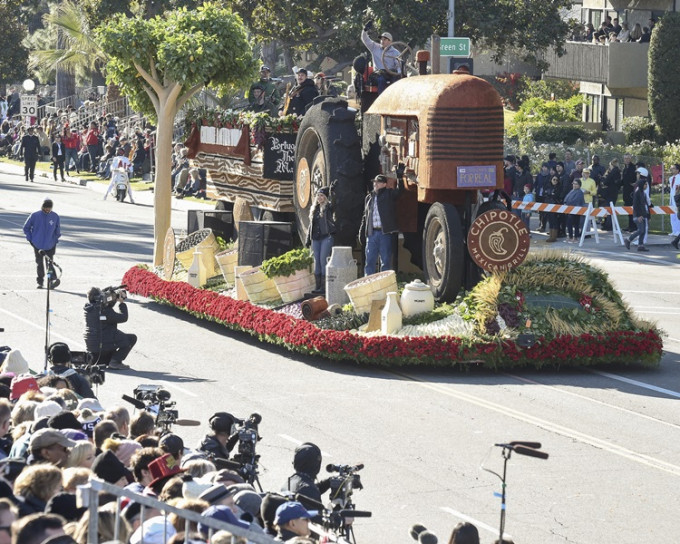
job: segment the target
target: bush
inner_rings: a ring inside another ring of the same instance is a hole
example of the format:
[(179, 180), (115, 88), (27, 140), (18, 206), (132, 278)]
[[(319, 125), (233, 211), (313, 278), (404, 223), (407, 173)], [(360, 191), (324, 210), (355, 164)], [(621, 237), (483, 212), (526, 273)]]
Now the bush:
[(625, 135), (626, 143), (628, 145), (638, 144), (644, 141), (657, 141), (657, 131), (655, 123), (648, 118), (644, 117), (629, 117), (622, 120), (622, 129)]
[(524, 102), (515, 116), (507, 131), (510, 138), (516, 138), (521, 142), (528, 137), (528, 131), (533, 127), (540, 125), (549, 125), (559, 122), (576, 122), (580, 121), (581, 108), (585, 99), (582, 95), (577, 95), (567, 99), (557, 100), (545, 100), (541, 98), (532, 98)]
[(536, 81), (527, 76), (523, 76), (521, 85), (518, 86), (518, 98), (521, 103), (532, 98), (540, 98), (544, 100), (565, 100), (571, 98), (579, 93), (578, 85), (574, 82), (566, 80), (548, 79), (544, 79)]
[(677, 52), (680, 48), (680, 13), (673, 12), (664, 14), (652, 34), (648, 57), (649, 61), (648, 78), (648, 99), (650, 112), (664, 140), (673, 141), (680, 139), (680, 111), (677, 106), (680, 99), (680, 73), (677, 67)]
[(567, 126), (545, 125), (529, 126), (526, 135), (535, 141), (546, 142), (560, 142), (569, 145), (573, 145), (579, 140), (588, 140), (590, 135), (588, 131), (581, 126)]

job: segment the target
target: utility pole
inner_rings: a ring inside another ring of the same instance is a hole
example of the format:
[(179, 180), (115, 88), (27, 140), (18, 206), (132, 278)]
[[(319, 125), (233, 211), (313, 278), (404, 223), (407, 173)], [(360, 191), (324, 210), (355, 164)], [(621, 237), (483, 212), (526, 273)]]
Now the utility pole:
[(455, 0), (449, 0), (449, 9), (447, 14), (448, 22), (448, 37), (454, 37), (455, 35), (454, 31), (455, 15)]

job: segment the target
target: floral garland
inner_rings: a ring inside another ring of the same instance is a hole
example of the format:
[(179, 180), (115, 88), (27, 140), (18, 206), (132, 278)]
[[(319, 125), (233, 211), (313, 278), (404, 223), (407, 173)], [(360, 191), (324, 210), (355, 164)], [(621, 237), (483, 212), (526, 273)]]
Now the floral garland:
[(202, 123), (219, 128), (234, 128), (239, 129), (246, 125), (250, 127), (252, 132), (258, 134), (288, 132), (297, 133), (302, 118), (293, 114), (280, 117), (273, 117), (264, 111), (258, 113), (245, 111), (227, 110), (220, 108), (210, 108), (202, 106), (195, 108), (187, 109), (185, 117), (185, 133), (190, 134), (193, 123), (198, 127)]
[(144, 267), (136, 266), (127, 271), (122, 281), (130, 292), (179, 308), (201, 318), (217, 322), (233, 330), (245, 331), (265, 342), (281, 345), (292, 351), (333, 359), (388, 366), (410, 365), (455, 366), (466, 367), (472, 363), (495, 369), (529, 366), (540, 368), (544, 366), (579, 366), (609, 363), (640, 364), (650, 367), (658, 366), (662, 355), (662, 340), (655, 329), (635, 331), (614, 331), (605, 335), (560, 336), (552, 339), (538, 337), (534, 345), (524, 348), (509, 340), (485, 341), (476, 338), (447, 336), (429, 337), (360, 336), (349, 332), (319, 329), (314, 324), (243, 301), (239, 301), (208, 290), (197, 289), (184, 282), (167, 282)]

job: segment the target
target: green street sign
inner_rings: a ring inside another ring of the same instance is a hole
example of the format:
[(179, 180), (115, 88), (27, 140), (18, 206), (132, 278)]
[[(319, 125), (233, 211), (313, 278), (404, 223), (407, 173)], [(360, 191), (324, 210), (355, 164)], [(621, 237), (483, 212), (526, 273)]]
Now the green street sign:
[(470, 39), (462, 37), (442, 37), (440, 40), (440, 56), (455, 56), (470, 57)]

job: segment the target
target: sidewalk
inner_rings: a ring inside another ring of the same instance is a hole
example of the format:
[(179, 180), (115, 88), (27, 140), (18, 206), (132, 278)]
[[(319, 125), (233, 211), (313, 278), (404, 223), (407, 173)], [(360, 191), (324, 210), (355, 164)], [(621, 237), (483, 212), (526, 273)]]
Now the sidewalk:
[[(171, 206), (173, 210), (184, 211), (195, 209), (214, 209), (216, 203), (211, 200), (200, 202), (176, 198), (172, 197)], [(102, 195), (102, 199), (106, 191), (108, 184), (90, 181), (82, 178), (77, 175), (65, 175), (66, 182), (73, 185), (83, 186)], [(154, 192), (149, 190), (141, 191), (132, 191), (135, 204), (151, 206), (154, 204)], [(0, 172), (22, 176), (23, 180), (24, 172), (24, 167), (0, 161)], [(36, 170), (35, 175), (36, 179), (54, 182), (53, 176), (51, 172), (45, 172), (41, 170)], [(109, 199), (115, 201), (115, 196), (109, 195)]]

